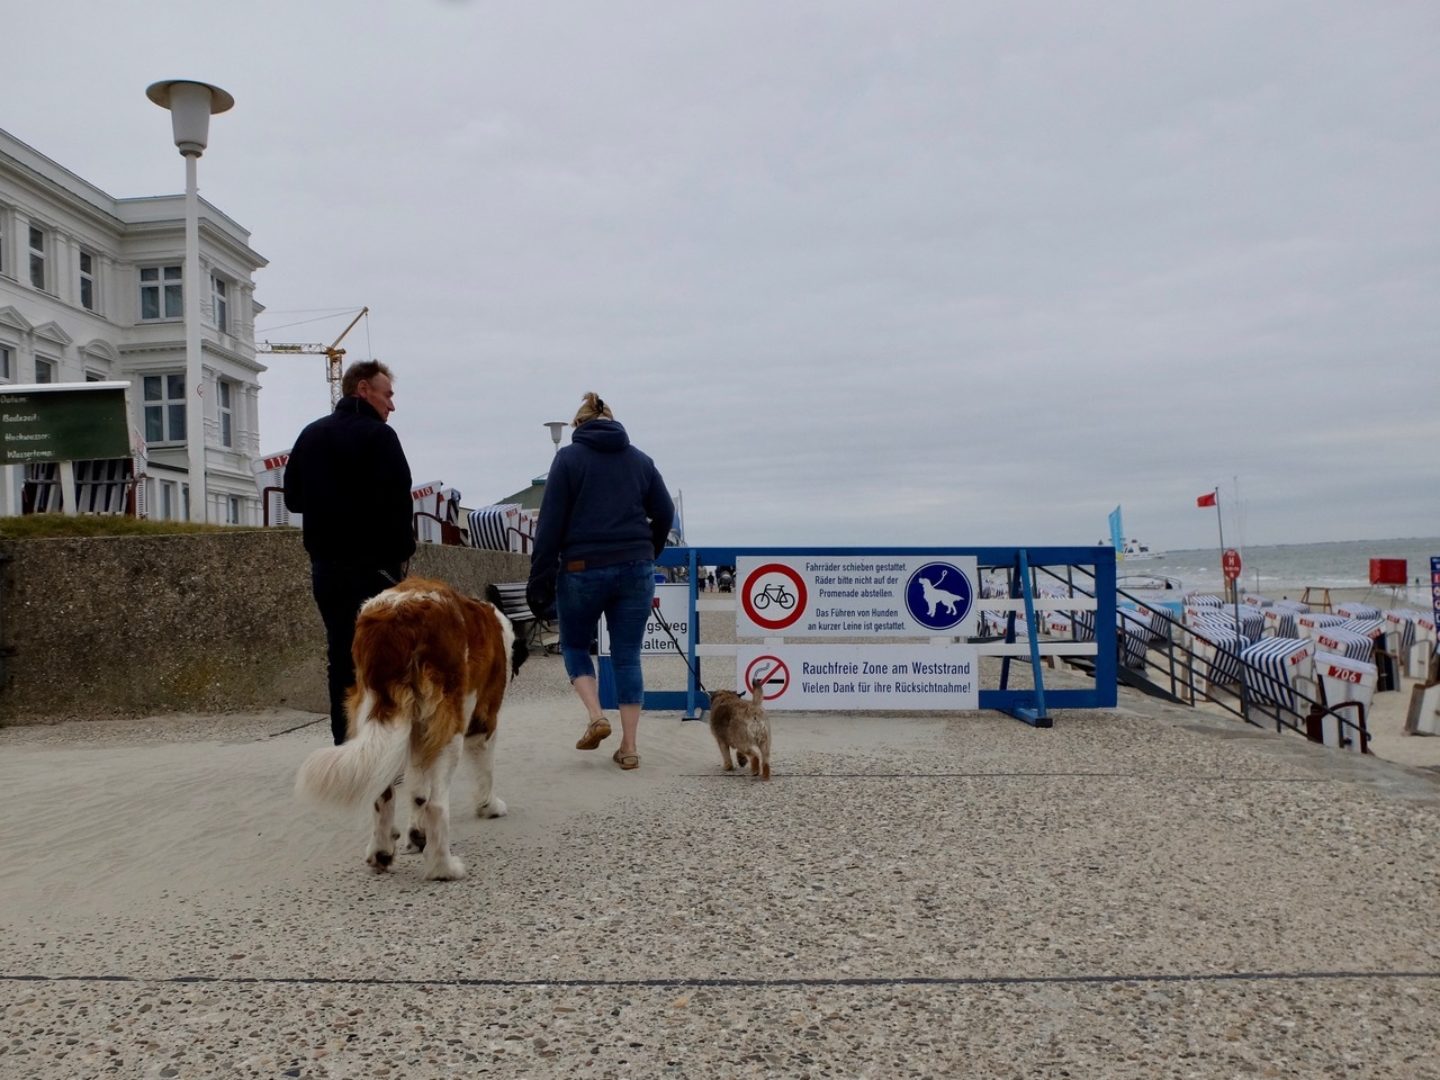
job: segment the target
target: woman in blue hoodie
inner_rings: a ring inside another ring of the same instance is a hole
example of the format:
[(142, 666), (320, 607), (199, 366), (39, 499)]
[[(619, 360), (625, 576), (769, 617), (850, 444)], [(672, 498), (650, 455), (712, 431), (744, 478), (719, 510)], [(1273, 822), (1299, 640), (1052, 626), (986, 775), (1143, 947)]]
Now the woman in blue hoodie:
[(556, 453), (545, 484), (533, 550), (528, 595), (532, 609), (541, 615), (553, 602), (558, 612), (561, 650), (568, 678), (588, 713), (589, 723), (576, 748), (593, 751), (612, 731), (600, 705), (590, 646), (597, 636), (600, 614), (606, 617), (622, 730), (620, 745), (612, 759), (624, 770), (639, 766), (636, 738), (643, 695), (641, 647), (654, 596), (654, 560), (664, 548), (674, 517), (674, 504), (652, 459), (635, 447), (602, 398), (590, 391), (574, 417), (571, 443)]

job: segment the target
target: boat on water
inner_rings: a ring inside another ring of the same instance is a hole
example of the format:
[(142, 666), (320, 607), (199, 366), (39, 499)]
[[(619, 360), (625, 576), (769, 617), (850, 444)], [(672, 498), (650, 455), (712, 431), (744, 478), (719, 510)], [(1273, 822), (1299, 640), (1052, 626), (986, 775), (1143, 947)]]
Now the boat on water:
[[(1165, 552), (1152, 550), (1148, 545), (1134, 538), (1122, 538), (1113, 542), (1117, 553), (1117, 558), (1129, 562), (1152, 560), (1159, 560), (1165, 558)], [(1101, 546), (1109, 546), (1113, 541), (1108, 538), (1103, 538), (1096, 542)]]
[(1150, 560), (1159, 560), (1165, 558), (1165, 552), (1153, 550), (1143, 542), (1132, 538), (1124, 540), (1124, 547), (1118, 553), (1128, 562)]
[(1169, 594), (1169, 598), (1181, 595), (1185, 592), (1185, 586), (1178, 578), (1157, 574), (1117, 575), (1116, 584), (1118, 590), (1140, 594), (1158, 596)]
[(1097, 541), (1099, 546), (1113, 545), (1117, 554), (1117, 560), (1130, 562), (1156, 560), (1164, 558), (1164, 552), (1152, 550), (1148, 545), (1137, 539), (1124, 537), (1123, 530), (1122, 508), (1117, 506), (1109, 515), (1110, 538)]

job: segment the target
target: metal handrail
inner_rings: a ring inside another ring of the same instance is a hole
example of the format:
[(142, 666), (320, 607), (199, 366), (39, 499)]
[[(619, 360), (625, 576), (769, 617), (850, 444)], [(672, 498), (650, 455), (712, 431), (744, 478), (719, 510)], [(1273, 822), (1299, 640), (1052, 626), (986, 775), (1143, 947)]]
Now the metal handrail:
[(415, 511), (412, 515), (412, 535), (415, 539), (419, 540), (419, 518), (431, 518), (441, 526), (441, 546), (459, 546), (461, 542), (461, 536), (459, 527), (453, 523), (448, 522), (436, 515), (427, 511)]
[[(1211, 693), (1209, 689), (1200, 692), (1204, 699), (1253, 726), (1265, 728), (1250, 715), (1252, 707), (1273, 720), (1277, 731), (1287, 729), (1311, 739), (1308, 721), (1311, 717), (1333, 716), (1341, 728), (1342, 738), (1358, 739), (1363, 752), (1368, 753), (1369, 736), (1363, 704), (1359, 702), (1342, 702), (1333, 706), (1310, 697), (1298, 689), (1286, 688), (1296, 700), (1310, 706), (1305, 716), (1274, 701), (1258, 700), (1244, 692), (1245, 682), (1243, 671), (1247, 669), (1265, 674), (1260, 668), (1246, 662), (1241, 654), (1217, 643), (1213, 643), (1218, 653), (1233, 660), (1242, 671), (1239, 682), (1240, 692), (1235, 693), (1240, 705), (1239, 709)], [(1169, 661), (1169, 678), (1172, 698), (1183, 700), (1176, 691), (1177, 685), (1186, 688), (1192, 706), (1196, 695), (1194, 676), (1199, 658), (1195, 651), (1176, 640), (1175, 629), (1190, 633), (1189, 627), (1165, 611), (1158, 610), (1144, 599), (1117, 588), (1116, 593), (1159, 615), (1167, 625), (1164, 649)], [(1038, 567), (1047, 574), (1064, 583), (1073, 591), (1093, 597), (1094, 593), (1074, 583), (1073, 578), (1061, 578), (1045, 567)], [(1358, 724), (1336, 710), (1357, 705), (1359, 716)], [(1176, 651), (1182, 655), (1183, 681), (1176, 680)], [(1146, 670), (1153, 666), (1149, 657), (1151, 642), (1146, 651)], [(1117, 636), (1125, 633), (1124, 627), (1116, 627)], [(1096, 635), (1102, 631), (1097, 624)], [(1206, 681), (1212, 689), (1216, 684)], [(1284, 716), (1287, 711), (1295, 718)]]

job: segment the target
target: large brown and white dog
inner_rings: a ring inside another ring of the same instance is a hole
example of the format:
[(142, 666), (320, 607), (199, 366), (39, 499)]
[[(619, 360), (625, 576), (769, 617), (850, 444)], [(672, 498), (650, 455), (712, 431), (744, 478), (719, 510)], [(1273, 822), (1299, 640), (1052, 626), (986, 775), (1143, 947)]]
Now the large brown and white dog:
[(493, 794), (492, 759), (500, 705), (508, 683), (524, 658), (509, 620), (493, 605), (463, 595), (437, 580), (410, 578), (368, 600), (359, 612), (353, 649), (357, 679), (347, 702), (350, 736), (343, 745), (314, 751), (301, 766), (296, 780), (296, 793), (330, 803), (351, 804), (373, 800), (376, 819), (365, 861), (379, 873), (388, 869), (395, 855), (395, 783), (403, 772), (411, 807), (410, 847), (426, 852), (425, 877), (436, 881), (463, 878), (465, 866), (450, 850), (449, 821), (450, 783), (463, 746), (474, 766), (478, 786), (476, 812), (481, 818), (505, 815), (506, 804)]

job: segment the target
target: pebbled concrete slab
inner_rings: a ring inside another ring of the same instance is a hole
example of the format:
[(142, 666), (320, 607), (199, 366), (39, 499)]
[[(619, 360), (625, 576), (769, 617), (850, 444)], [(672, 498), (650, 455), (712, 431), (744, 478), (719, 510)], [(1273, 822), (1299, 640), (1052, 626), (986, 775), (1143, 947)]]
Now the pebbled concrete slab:
[(0, 1077), (580, 1076), (1439, 1077), (1434, 1018), (1440, 1014), (1440, 779), (1425, 771), (1345, 754), (1127, 696), (1112, 714), (1060, 713), (1047, 732), (996, 715), (867, 717), (774, 715), (776, 777), (769, 785), (723, 773), (705, 725), (647, 715), (635, 773), (572, 747), (583, 721), (553, 657), (528, 666), (502, 721), (496, 783), (512, 814), (490, 822), (467, 817), (463, 783), (452, 802), (467, 879), (443, 885), (421, 881), (414, 856), (378, 878), (362, 865), (365, 819), (303, 811), (289, 796), (295, 767), (326, 735), (306, 714), (275, 713), (0, 730), (0, 776), (13, 810), (0, 841)]

